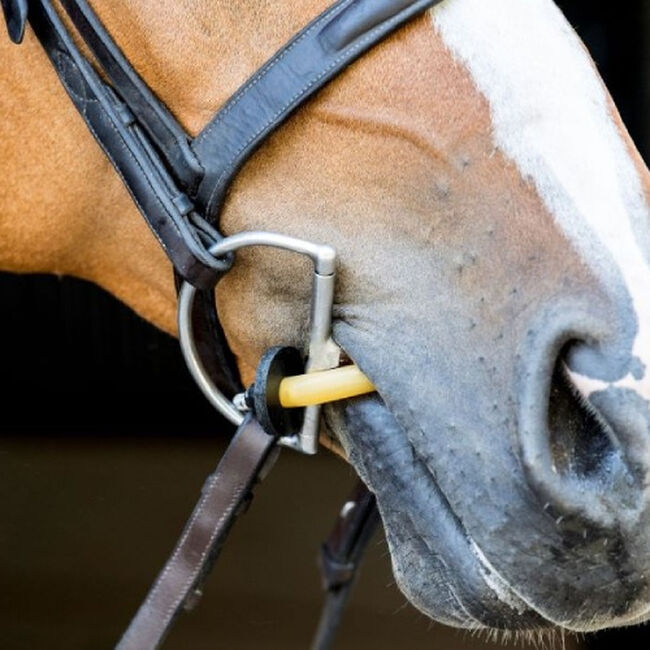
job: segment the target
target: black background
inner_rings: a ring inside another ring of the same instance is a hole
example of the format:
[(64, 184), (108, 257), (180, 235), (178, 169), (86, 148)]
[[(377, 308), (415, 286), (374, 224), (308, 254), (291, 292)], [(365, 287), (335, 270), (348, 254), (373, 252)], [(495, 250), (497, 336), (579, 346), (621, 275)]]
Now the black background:
[[(3, 312), (0, 320), (3, 390), (0, 430), (5, 436), (17, 437), (26, 442), (75, 437), (103, 441), (105, 436), (168, 438), (208, 437), (224, 428), (198, 393), (185, 371), (175, 340), (151, 327), (100, 289), (75, 279), (0, 274), (0, 302)], [(616, 101), (625, 122), (646, 161), (650, 155), (650, 10), (644, 1), (596, 2), (585, 0), (565, 0), (558, 3), (583, 37)], [(630, 647), (646, 647), (649, 634), (643, 627), (631, 630), (609, 631), (588, 639), (589, 648), (603, 648), (622, 641)]]

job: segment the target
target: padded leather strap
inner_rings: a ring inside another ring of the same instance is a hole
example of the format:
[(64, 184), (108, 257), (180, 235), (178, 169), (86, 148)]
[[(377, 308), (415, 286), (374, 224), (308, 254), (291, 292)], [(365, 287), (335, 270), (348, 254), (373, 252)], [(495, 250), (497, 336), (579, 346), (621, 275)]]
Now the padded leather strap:
[(189, 144), (190, 138), (159, 98), (157, 98), (129, 62), (88, 4), (85, 0), (60, 0), (63, 6), (80, 34), (110, 80), (120, 97), (129, 107), (165, 159), (182, 188), (189, 194), (194, 194), (204, 171)]
[[(195, 313), (195, 332), (206, 340), (198, 343), (208, 352), (218, 345), (215, 366), (234, 368), (226, 347), (220, 347), (225, 340), (214, 310), (213, 287), (219, 276), (229, 268), (231, 260), (216, 260), (206, 251), (221, 235), (194, 210), (194, 204), (216, 225), (228, 188), (241, 166), (263, 140), (296, 109), (358, 57), (404, 23), (442, 0), (339, 0), (292, 39), (236, 93), (193, 143), (163, 104), (158, 100), (132, 67), (84, 0), (60, 0), (75, 26), (114, 86), (107, 85), (77, 48), (49, 0), (0, 0), (11, 38), (20, 43), (28, 17), (72, 101), (130, 191), (132, 197), (181, 276), (202, 289)], [(249, 416), (242, 425), (203, 494), (173, 554), (117, 648), (121, 650), (146, 650), (158, 647), (181, 608), (188, 605), (212, 565), (234, 519), (248, 499), (259, 474), (268, 463), (276, 443)], [(314, 647), (320, 650), (329, 647), (352, 584), (360, 556), (379, 520), (373, 496), (360, 491), (322, 552), (328, 592), (326, 609)], [(229, 370), (223, 380), (231, 386), (237, 384), (236, 370)]]
[(217, 260), (206, 250), (219, 235), (214, 231), (212, 235), (193, 226), (192, 222), (196, 217), (193, 204), (186, 194), (181, 191), (128, 105), (99, 76), (74, 44), (70, 35), (50, 2), (46, 0), (31, 0), (29, 7), (29, 20), (69, 95), (91, 131), (121, 177), (135, 202), (177, 270), (186, 279), (200, 288), (212, 288), (220, 274), (231, 268), (231, 259)]
[(241, 167), (259, 145), (300, 106), (351, 63), (404, 23), (442, 0), (339, 0), (302, 30), (278, 52), (241, 87), (196, 138), (193, 146), (206, 171), (196, 198), (201, 210), (213, 223), (217, 223), (229, 187)]
[(248, 416), (237, 432), (216, 470), (206, 481), (200, 498), (172, 554), (160, 573), (145, 600), (115, 650), (152, 650), (159, 648), (175, 619), (183, 608), (190, 608), (200, 595), (200, 587), (207, 576), (232, 525), (252, 497), (252, 490), (261, 475), (275, 459), (274, 451), (276, 440), (264, 432), (252, 417)]
[(12, 40), (16, 43), (20, 43), (23, 39), (27, 18), (28, 9), (27, 0), (0, 0), (2, 7), (9, 35)]

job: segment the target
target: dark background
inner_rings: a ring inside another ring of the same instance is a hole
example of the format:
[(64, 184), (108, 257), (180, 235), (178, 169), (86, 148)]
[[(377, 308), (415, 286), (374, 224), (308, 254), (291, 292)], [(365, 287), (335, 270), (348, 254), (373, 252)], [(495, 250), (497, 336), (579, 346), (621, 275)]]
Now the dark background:
[[(101, 290), (78, 280), (49, 277), (18, 277), (0, 273), (3, 390), (0, 420), (0, 558), (0, 625), (3, 648), (108, 648), (128, 619), (171, 546), (205, 476), (220, 454), (228, 430), (198, 393), (185, 371), (175, 340), (154, 329)], [(261, 515), (250, 514), (225, 554), (210, 594), (197, 613), (185, 619), (168, 647), (214, 647), (214, 640), (236, 648), (303, 647), (318, 606), (317, 578), (312, 571), (314, 549), (353, 478), (350, 469), (325, 456), (314, 462), (287, 457), (269, 482), (268, 496), (259, 496)], [(565, 0), (559, 4), (585, 40), (644, 158), (650, 160), (650, 2)], [(411, 648), (472, 644), (464, 635), (449, 636), (414, 612), (391, 586), (384, 548), (380, 540), (367, 568), (344, 633), (348, 647), (393, 647), (407, 636)], [(639, 629), (606, 632), (586, 639), (589, 648), (604, 648), (616, 643), (647, 647), (650, 631)]]

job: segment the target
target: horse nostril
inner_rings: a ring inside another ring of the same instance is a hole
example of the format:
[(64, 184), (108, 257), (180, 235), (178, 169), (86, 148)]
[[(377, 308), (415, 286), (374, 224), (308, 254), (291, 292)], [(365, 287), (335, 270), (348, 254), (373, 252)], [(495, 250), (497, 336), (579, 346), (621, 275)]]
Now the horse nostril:
[(617, 443), (613, 431), (599, 412), (578, 390), (571, 380), (564, 361), (565, 356), (561, 355), (556, 363), (551, 382), (548, 409), (548, 439), (553, 471), (566, 476), (584, 480), (601, 478), (608, 470), (612, 455), (617, 452)]
[(563, 518), (577, 515), (580, 521), (589, 521), (599, 528), (612, 526), (623, 510), (635, 507), (643, 492), (643, 478), (630, 466), (625, 435), (611, 418), (583, 395), (572, 381), (567, 364), (573, 348), (567, 343), (559, 354), (544, 381), (546, 392), (539, 383), (529, 395), (531, 399), (522, 413), (521, 440), (522, 459), (529, 483), (542, 503)]

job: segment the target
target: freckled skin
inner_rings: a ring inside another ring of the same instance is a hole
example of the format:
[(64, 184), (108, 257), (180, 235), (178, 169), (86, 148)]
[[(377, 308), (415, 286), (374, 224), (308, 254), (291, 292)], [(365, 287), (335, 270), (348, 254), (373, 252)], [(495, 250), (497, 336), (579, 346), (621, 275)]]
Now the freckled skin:
[[(252, 229), (272, 230), (335, 245), (341, 258), (335, 310), (335, 336), (377, 384), (384, 403), (373, 400), (354, 406), (352, 419), (340, 409), (328, 409), (328, 424), (339, 435), (353, 463), (378, 495), (398, 582), (410, 599), (429, 615), (452, 624), (528, 629), (554, 621), (573, 627), (601, 626), (650, 602), (645, 570), (650, 577), (649, 522), (642, 477), (647, 465), (642, 431), (633, 435), (640, 470), (630, 470), (629, 456), (612, 462), (614, 481), (554, 478), (544, 457), (525, 456), (546, 433), (547, 394), (559, 348), (571, 333), (616, 336), (617, 307), (554, 223), (534, 189), (492, 142), (490, 109), (463, 68), (454, 61), (425, 15), (362, 58), (309, 103), (258, 151), (235, 181), (220, 224), (226, 234)], [(0, 268), (20, 272), (50, 271), (83, 277), (103, 286), (159, 327), (174, 333), (175, 297), (170, 266), (120, 182), (69, 101), (30, 33), (20, 49), (1, 38), (0, 125)], [(197, 133), (229, 95), (288, 38), (328, 5), (330, 0), (279, 2), (98, 0), (92, 4), (136, 68), (191, 133)], [(301, 344), (308, 318), (309, 278), (305, 261), (285, 253), (263, 249), (243, 251), (217, 291), (220, 315), (245, 381), (249, 381), (262, 351), (274, 344)], [(625, 135), (646, 188), (650, 188), (648, 172)], [(490, 580), (470, 543), (470, 538), (493, 566)], [(506, 586), (495, 596), (495, 573)]]

